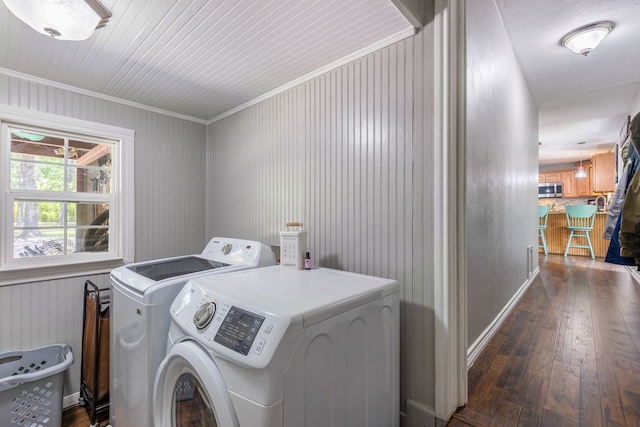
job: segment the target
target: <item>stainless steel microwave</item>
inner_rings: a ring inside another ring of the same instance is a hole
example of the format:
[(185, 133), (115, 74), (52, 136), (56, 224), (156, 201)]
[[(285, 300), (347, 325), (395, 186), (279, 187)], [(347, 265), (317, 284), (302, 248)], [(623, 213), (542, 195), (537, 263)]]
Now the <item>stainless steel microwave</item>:
[(562, 197), (562, 183), (559, 182), (555, 183), (538, 183), (538, 192), (539, 198), (558, 198)]

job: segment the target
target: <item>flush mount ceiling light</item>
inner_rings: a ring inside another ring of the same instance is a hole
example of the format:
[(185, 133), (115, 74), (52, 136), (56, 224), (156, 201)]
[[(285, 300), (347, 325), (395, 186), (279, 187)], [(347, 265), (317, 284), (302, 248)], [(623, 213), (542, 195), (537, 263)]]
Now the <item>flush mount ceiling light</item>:
[(587, 174), (583, 167), (582, 160), (582, 145), (586, 143), (584, 141), (582, 142), (578, 142), (578, 145), (580, 145), (580, 165), (576, 172), (575, 173), (575, 178), (586, 178)]
[(575, 30), (565, 35), (561, 40), (561, 44), (576, 53), (586, 56), (599, 44), (614, 27), (612, 22), (605, 21), (586, 26)]
[(18, 18), (38, 32), (60, 40), (73, 40), (77, 41), (84, 40), (90, 37), (96, 29), (103, 27), (111, 16), (110, 12), (96, 0), (3, 0), (8, 9)]

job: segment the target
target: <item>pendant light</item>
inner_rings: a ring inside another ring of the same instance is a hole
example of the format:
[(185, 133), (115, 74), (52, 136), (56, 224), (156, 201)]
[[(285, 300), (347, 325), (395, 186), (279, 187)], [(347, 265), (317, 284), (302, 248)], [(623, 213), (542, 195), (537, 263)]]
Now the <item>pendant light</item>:
[(580, 165), (575, 173), (575, 178), (586, 178), (587, 174), (583, 167), (582, 161), (582, 145), (586, 143), (584, 141), (582, 142), (578, 142), (578, 146), (579, 144), (581, 146), (580, 151)]

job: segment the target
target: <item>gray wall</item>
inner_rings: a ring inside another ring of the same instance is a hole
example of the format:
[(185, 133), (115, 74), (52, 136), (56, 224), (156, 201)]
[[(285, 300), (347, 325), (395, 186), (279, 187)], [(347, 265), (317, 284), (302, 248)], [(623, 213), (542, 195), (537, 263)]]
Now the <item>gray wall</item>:
[[(206, 129), (204, 125), (99, 99), (69, 91), (0, 74), (0, 104), (28, 109), (118, 126), (135, 130), (135, 257), (137, 261), (197, 252), (201, 251), (205, 243), (204, 231), (205, 155), (205, 139)], [(108, 275), (88, 275), (82, 277), (0, 287), (0, 352), (18, 349), (25, 349), (59, 342), (71, 344), (77, 360), (67, 375), (65, 396), (79, 391), (83, 295), (84, 279), (90, 279), (100, 286), (108, 286)]]
[(468, 345), (479, 338), (528, 278), (527, 245), (533, 245), (533, 267), (537, 266), (537, 231), (535, 227), (537, 214), (538, 148), (537, 111), (510, 44), (493, 0), (467, 1), (467, 207)]
[(280, 227), (287, 221), (302, 221), (309, 232), (309, 249), (316, 265), (393, 278), (401, 283), (401, 410), (406, 411), (406, 401), (411, 400), (432, 408), (435, 401), (433, 287), (432, 163), (433, 41), (433, 30), (429, 25), (420, 34), (344, 66), (210, 125), (207, 134), (207, 235), (228, 234), (278, 244)]

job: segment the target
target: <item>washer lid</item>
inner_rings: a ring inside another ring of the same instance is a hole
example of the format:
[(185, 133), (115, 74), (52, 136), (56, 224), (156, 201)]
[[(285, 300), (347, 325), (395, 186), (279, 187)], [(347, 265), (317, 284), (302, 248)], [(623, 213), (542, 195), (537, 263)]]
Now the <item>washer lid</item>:
[(136, 264), (127, 266), (128, 269), (138, 274), (148, 278), (154, 281), (158, 281), (178, 276), (229, 266), (230, 264), (210, 260), (195, 256), (187, 256), (187, 257), (171, 259), (163, 261), (154, 261), (146, 263)]
[[(259, 242), (240, 239), (213, 237), (201, 254), (188, 255), (141, 262), (119, 267), (111, 271), (111, 282), (136, 298), (142, 298), (146, 295), (153, 292), (161, 292), (161, 289), (178, 284), (184, 284), (191, 277), (206, 274), (218, 274), (243, 269), (276, 264), (275, 257), (271, 249)], [(152, 298), (165, 298), (161, 295), (157, 295)], [(173, 291), (171, 298), (176, 297)]]

